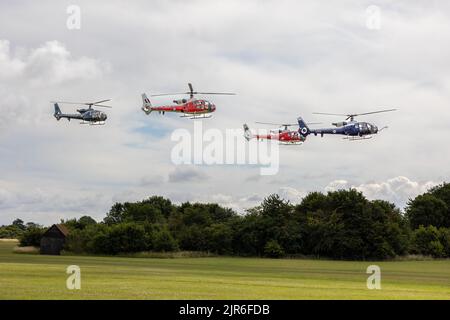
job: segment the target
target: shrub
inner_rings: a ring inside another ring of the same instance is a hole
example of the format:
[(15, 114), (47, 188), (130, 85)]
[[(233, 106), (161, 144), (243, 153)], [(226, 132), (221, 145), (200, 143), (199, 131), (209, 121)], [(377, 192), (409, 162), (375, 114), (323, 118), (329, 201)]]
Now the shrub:
[(280, 245), (276, 240), (271, 240), (267, 242), (264, 248), (264, 255), (271, 258), (279, 258), (285, 255), (283, 248)]
[(45, 231), (43, 228), (33, 227), (32, 227), (23, 232), (23, 233), (20, 237), (20, 246), (24, 247), (27, 246), (32, 246), (39, 247), (40, 245), (40, 241)]
[(425, 227), (421, 226), (413, 232), (412, 245), (412, 252), (425, 255), (430, 255), (434, 257), (444, 257), (445, 253), (444, 247), (440, 241), (440, 232), (436, 227), (432, 226)]
[(171, 251), (177, 251), (178, 249), (178, 244), (176, 240), (172, 237), (171, 233), (167, 230), (163, 229), (163, 230), (156, 231), (153, 236), (153, 242), (152, 244), (153, 250), (158, 251), (166, 252)]

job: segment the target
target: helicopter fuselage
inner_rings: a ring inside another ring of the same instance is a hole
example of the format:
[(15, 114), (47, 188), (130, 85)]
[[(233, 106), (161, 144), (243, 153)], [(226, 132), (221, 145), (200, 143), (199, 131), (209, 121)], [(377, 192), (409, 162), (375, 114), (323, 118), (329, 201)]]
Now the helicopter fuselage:
[(59, 119), (64, 118), (69, 120), (74, 119), (81, 120), (87, 122), (101, 122), (106, 121), (107, 117), (106, 113), (103, 112), (98, 110), (92, 109), (79, 109), (77, 114), (73, 114), (55, 113), (55, 117), (56, 117), (58, 121)]
[(155, 111), (163, 114), (166, 112), (171, 112), (187, 114), (193, 115), (198, 114), (202, 114), (211, 113), (216, 110), (216, 106), (212, 103), (206, 100), (200, 99), (181, 99), (179, 100), (174, 100), (175, 105), (171, 105), (163, 106), (152, 107), (147, 110), (144, 107), (143, 109), (146, 113), (150, 111)]
[(334, 134), (349, 136), (354, 136), (352, 137), (358, 136), (362, 137), (364, 136), (376, 134), (379, 132), (378, 127), (374, 125), (367, 122), (351, 122), (347, 123), (343, 123), (342, 125), (338, 125), (332, 128), (311, 129), (310, 132), (311, 133), (317, 136), (317, 135)]

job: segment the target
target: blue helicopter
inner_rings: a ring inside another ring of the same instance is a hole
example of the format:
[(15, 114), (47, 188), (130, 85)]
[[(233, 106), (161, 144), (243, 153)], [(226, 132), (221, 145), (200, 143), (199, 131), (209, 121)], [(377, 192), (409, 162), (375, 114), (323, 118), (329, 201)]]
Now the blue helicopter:
[(345, 114), (323, 113), (315, 113), (313, 114), (325, 115), (342, 116), (346, 117), (345, 121), (333, 123), (331, 124), (335, 127), (330, 128), (310, 129), (301, 117), (298, 118), (299, 130), (300, 134), (305, 137), (310, 134), (319, 135), (322, 137), (327, 134), (345, 135), (344, 139), (352, 140), (359, 140), (370, 139), (373, 135), (378, 133), (387, 128), (387, 126), (380, 129), (375, 125), (367, 122), (363, 122), (355, 121), (354, 118), (358, 116), (394, 111), (397, 109), (385, 109), (387, 110), (382, 110), (356, 114)]

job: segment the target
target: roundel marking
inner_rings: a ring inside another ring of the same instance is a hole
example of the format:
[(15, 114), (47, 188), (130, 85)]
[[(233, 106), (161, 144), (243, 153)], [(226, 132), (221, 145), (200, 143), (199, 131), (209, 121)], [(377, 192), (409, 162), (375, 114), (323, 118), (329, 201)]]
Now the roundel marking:
[(307, 133), (307, 129), (306, 128), (302, 128), (301, 131), (302, 134), (306, 134)]

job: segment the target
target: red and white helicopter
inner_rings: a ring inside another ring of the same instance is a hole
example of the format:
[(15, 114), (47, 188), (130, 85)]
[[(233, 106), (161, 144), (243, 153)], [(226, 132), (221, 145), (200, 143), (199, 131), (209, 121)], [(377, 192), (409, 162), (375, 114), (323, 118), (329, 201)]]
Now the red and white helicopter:
[[(276, 129), (271, 129), (268, 133), (262, 134), (253, 134), (246, 123), (243, 125), (244, 131), (244, 136), (248, 141), (253, 138), (259, 140), (278, 140), (280, 144), (287, 145), (300, 145), (306, 140), (306, 136), (302, 135), (299, 130), (289, 130), (288, 127), (293, 126), (298, 126), (298, 124), (280, 124), (259, 122), (255, 122), (255, 123), (267, 125), (275, 125), (280, 127)], [(317, 123), (308, 123), (311, 124), (319, 124)]]
[(153, 107), (146, 94), (142, 94), (143, 105), (142, 109), (147, 115), (154, 111), (158, 112), (163, 115), (167, 112), (183, 113), (182, 117), (187, 117), (191, 119), (209, 118), (213, 115), (210, 114), (216, 110), (216, 106), (212, 103), (206, 100), (202, 99), (196, 99), (194, 96), (198, 94), (213, 95), (235, 95), (235, 93), (202, 92), (198, 92), (194, 91), (191, 83), (188, 83), (189, 88), (190, 92), (178, 93), (173, 93), (150, 95), (153, 97), (157, 96), (161, 96), (185, 94), (189, 95), (189, 99), (182, 98), (184, 99), (172, 100), (176, 105), (158, 106)]

